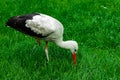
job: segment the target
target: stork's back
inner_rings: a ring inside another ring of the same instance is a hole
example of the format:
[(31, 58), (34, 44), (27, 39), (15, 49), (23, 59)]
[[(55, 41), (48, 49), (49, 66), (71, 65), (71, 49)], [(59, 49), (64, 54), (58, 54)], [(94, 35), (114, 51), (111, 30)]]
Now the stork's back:
[(33, 13), (35, 14), (29, 14), (25, 15), (17, 16), (11, 18), (6, 22), (6, 26), (12, 27), (13, 28), (21, 32), (31, 36), (38, 37), (44, 37), (40, 34), (36, 34), (35, 32), (31, 31), (31, 29), (26, 27), (25, 24), (26, 26), (26, 20), (34, 19), (33, 18), (33, 16), (37, 15), (41, 15), (37, 13)]
[(15, 27), (16, 23), (22, 21), (23, 23), (24, 24), (27, 19), (32, 19), (34, 17), (32, 16), (39, 15), (41, 14), (35, 13), (34, 14), (30, 14), (18, 16), (12, 17), (7, 21), (6, 26)]

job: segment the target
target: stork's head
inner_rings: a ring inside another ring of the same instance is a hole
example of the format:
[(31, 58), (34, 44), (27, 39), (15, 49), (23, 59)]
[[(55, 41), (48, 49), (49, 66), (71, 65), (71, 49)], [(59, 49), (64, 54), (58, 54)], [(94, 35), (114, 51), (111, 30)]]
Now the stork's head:
[(76, 64), (76, 54), (78, 50), (78, 43), (75, 41), (70, 40), (66, 41), (65, 41), (60, 40), (56, 41), (56, 44), (61, 47), (67, 49), (69, 49), (71, 51), (72, 55), (73, 63)]
[(72, 53), (72, 55), (73, 63), (76, 64), (76, 54), (78, 50), (78, 43), (75, 41), (70, 41), (70, 45), (69, 46), (70, 50)]

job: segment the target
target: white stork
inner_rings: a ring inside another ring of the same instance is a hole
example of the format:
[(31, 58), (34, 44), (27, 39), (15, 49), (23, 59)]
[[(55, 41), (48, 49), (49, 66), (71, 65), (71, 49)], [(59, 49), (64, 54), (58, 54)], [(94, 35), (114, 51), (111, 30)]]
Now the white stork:
[(44, 14), (38, 13), (35, 13), (31, 14), (24, 15), (13, 17), (11, 18), (7, 21), (6, 26), (9, 26), (21, 32), (30, 36), (31, 36), (37, 40), (38, 44), (40, 44), (40, 39), (44, 39), (46, 42), (45, 52), (46, 54), (47, 59), (49, 62), (48, 49), (48, 41), (54, 42), (55, 43), (62, 48), (69, 49), (72, 53), (72, 55), (73, 63), (76, 64), (76, 54), (78, 49), (78, 45), (76, 41), (69, 40), (67, 41), (63, 41), (63, 26), (59, 21), (52, 17)]

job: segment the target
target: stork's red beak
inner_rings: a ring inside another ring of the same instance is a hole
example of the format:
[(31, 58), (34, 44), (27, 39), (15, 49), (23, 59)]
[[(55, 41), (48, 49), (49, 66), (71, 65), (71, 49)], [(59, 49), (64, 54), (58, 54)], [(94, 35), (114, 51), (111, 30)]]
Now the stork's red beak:
[(72, 55), (73, 63), (76, 64), (76, 52), (73, 52)]

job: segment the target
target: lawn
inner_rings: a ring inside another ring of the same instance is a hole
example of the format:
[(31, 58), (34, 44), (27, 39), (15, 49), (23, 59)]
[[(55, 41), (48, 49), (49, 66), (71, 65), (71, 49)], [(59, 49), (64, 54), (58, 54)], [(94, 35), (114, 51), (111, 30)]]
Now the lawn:
[[(0, 0), (0, 80), (120, 80), (120, 1), (118, 0)], [(68, 50), (63, 49), (57, 46), (53, 43), (49, 43), (49, 53), (50, 61), (51, 62), (47, 63), (45, 54), (44, 50), (45, 46), (45, 42), (41, 40), (41, 45), (39, 46), (36, 41), (36, 40), (15, 30), (11, 28), (6, 27), (5, 24), (8, 19), (13, 16), (24, 14), (33, 13), (33, 12), (37, 12), (47, 14), (59, 20), (64, 26), (64, 40), (75, 40), (77, 41), (79, 45), (79, 49), (77, 55), (77, 65), (73, 65), (71, 57), (71, 52)]]

